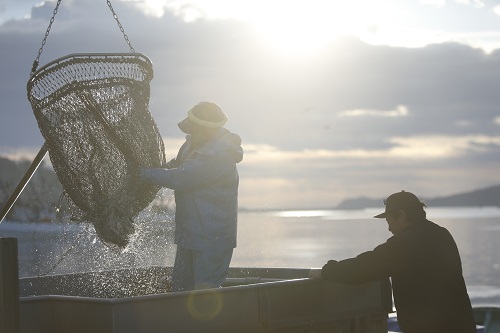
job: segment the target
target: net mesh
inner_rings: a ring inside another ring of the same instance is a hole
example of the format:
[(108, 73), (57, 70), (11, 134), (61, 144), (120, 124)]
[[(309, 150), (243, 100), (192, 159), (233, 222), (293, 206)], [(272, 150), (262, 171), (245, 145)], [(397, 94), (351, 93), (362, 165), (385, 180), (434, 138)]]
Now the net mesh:
[(57, 60), (39, 69), (28, 81), (28, 98), (31, 104), (41, 132), (46, 141), (51, 161), (70, 204), (73, 221), (84, 221), (92, 223), (99, 239), (109, 247), (120, 250), (126, 247), (134, 230), (134, 219), (154, 198), (160, 188), (139, 181), (136, 170), (139, 165), (160, 166), (165, 164), (164, 146), (157, 127), (149, 111), (150, 82), (153, 76), (152, 64), (147, 57), (138, 53), (121, 54), (74, 54)]

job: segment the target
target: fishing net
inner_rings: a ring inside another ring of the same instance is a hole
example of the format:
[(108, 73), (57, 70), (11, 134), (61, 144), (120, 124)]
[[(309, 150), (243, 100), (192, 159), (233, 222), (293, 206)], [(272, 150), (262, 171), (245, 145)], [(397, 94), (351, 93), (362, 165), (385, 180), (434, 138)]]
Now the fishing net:
[(157, 127), (149, 111), (150, 82), (153, 76), (152, 64), (147, 57), (139, 53), (121, 54), (73, 54), (51, 62), (34, 73), (28, 82), (28, 98), (31, 104), (41, 132), (46, 141), (51, 161), (70, 204), (73, 221), (84, 221), (92, 223), (97, 235), (102, 242), (113, 249), (124, 249), (134, 231), (134, 219), (154, 198), (160, 188), (140, 181), (137, 177), (137, 169), (139, 165), (160, 167), (165, 164), (164, 146)]

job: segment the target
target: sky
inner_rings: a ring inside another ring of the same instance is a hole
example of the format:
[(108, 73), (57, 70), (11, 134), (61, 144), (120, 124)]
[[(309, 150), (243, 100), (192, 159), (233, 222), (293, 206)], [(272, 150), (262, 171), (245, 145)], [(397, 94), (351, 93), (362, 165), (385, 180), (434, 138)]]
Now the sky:
[[(382, 198), (404, 189), (424, 198), (444, 196), (500, 184), (500, 2), (481, 0), (351, 0), (347, 1), (309, 0), (113, 0), (112, 5), (135, 51), (145, 54), (152, 60), (155, 75), (151, 85), (150, 110), (164, 139), (167, 158), (174, 157), (184, 137), (176, 125), (190, 107), (205, 99), (219, 104), (230, 118), (226, 128), (242, 136), (245, 158), (239, 165), (240, 179), (239, 203), (242, 208), (333, 208), (344, 199), (357, 197)], [(0, 156), (32, 159), (44, 142), (26, 95), (26, 84), (56, 3), (52, 1), (0, 0)], [(128, 52), (129, 48), (104, 0), (62, 0), (40, 59), (40, 66), (67, 54), (85, 52)]]

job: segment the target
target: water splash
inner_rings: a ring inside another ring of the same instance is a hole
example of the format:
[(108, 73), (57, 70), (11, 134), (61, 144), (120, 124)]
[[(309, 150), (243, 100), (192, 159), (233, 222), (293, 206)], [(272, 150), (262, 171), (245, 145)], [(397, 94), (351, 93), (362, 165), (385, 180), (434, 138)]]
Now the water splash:
[[(148, 206), (135, 220), (135, 231), (127, 247), (120, 252), (112, 250), (100, 242), (91, 224), (85, 223), (67, 223), (57, 224), (13, 223), (13, 232), (18, 239), (20, 278), (36, 277), (45, 283), (45, 288), (56, 288), (50, 293), (66, 295), (76, 288), (79, 294), (96, 297), (121, 297), (148, 294), (167, 289), (168, 277), (164, 270), (173, 265), (175, 253), (175, 246), (173, 242), (174, 223), (172, 210), (161, 210)], [(60, 275), (67, 275), (63, 279)]]
[[(47, 273), (51, 275), (106, 270), (151, 266), (168, 266), (173, 264), (175, 249), (173, 242), (174, 224), (172, 211), (162, 211), (148, 206), (135, 220), (136, 231), (126, 248), (121, 252), (112, 251), (99, 241), (92, 226), (87, 223), (10, 223), (2, 225), (1, 235), (18, 238), (19, 258), (19, 277), (38, 276)], [(57, 263), (56, 267), (52, 268)]]

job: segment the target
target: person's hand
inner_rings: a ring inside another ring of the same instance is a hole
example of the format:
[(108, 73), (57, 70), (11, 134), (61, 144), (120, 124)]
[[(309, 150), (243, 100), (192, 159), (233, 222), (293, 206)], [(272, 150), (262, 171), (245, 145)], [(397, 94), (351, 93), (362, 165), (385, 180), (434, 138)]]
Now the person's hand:
[(141, 166), (140, 165), (135, 159), (130, 159), (126, 161), (127, 165), (127, 176), (133, 181), (137, 181), (139, 178), (139, 174)]
[(165, 167), (168, 169), (171, 169), (176, 168), (180, 165), (179, 164), (176, 158), (173, 159), (166, 163)]
[(309, 278), (314, 278), (321, 279), (322, 277), (322, 269), (311, 269), (309, 272)]

